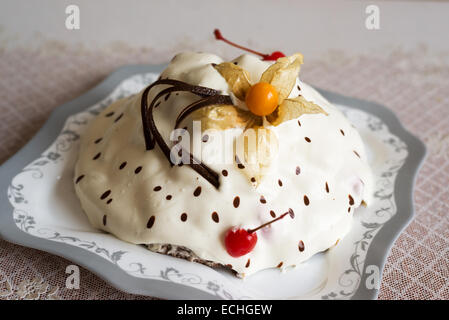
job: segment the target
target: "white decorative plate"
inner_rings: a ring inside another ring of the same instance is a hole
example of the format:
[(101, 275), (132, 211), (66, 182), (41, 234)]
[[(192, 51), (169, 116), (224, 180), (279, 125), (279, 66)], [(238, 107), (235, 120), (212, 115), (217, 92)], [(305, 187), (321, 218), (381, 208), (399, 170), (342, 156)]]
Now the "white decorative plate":
[(73, 181), (74, 166), (81, 136), (91, 120), (104, 108), (117, 99), (136, 93), (155, 80), (163, 66), (128, 66), (118, 70), (96, 88), (79, 98), (57, 109), (42, 129), (23, 149), (0, 168), (0, 235), (9, 241), (47, 251), (67, 258), (74, 262), (87, 268), (118, 288), (128, 292), (167, 298), (191, 299), (196, 298), (241, 299), (349, 299), (376, 298), (384, 261), (395, 238), (413, 216), (412, 193), (414, 178), (425, 153), (424, 145), (402, 127), (393, 113), (382, 106), (320, 90), (325, 97), (340, 108), (359, 131), (365, 144), (376, 179), (374, 201), (369, 208), (357, 208), (351, 232), (335, 247), (284, 273), (276, 269), (262, 271), (243, 280), (237, 278), (225, 270), (217, 270), (198, 264), (150, 252), (142, 246), (129, 244), (91, 227), (74, 192)]

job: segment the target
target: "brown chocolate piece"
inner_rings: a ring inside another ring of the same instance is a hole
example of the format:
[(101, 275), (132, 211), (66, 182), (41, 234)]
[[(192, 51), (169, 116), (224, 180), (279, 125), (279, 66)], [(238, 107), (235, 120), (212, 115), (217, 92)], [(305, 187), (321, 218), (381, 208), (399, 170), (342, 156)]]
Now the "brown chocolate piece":
[[(203, 98), (186, 107), (180, 114), (177, 119), (177, 125), (181, 122), (183, 118), (192, 112), (200, 108), (216, 104), (233, 104), (230, 96), (220, 95), (218, 91), (211, 88), (191, 85), (181, 81), (169, 79), (160, 79), (155, 82), (146, 88), (142, 94), (141, 105), (141, 116), (142, 120), (144, 137), (147, 150), (152, 150), (157, 143), (172, 167), (174, 165), (171, 161), (170, 154), (170, 149), (159, 132), (153, 118), (153, 108), (160, 98), (176, 91), (185, 91), (190, 92)], [(219, 186), (219, 179), (218, 174), (206, 165), (195, 159), (190, 152), (186, 152), (190, 157), (189, 165), (197, 172), (218, 189)], [(172, 86), (161, 91), (155, 96), (149, 106), (147, 101), (149, 92), (155, 85), (170, 85)]]

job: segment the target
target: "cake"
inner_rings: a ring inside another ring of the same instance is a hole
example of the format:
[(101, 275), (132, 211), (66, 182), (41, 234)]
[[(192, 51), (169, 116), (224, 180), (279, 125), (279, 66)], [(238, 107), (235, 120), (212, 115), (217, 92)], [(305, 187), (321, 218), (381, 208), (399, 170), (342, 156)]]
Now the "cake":
[(269, 268), (285, 269), (302, 263), (317, 253), (332, 247), (350, 231), (355, 208), (370, 203), (373, 181), (362, 139), (357, 131), (340, 111), (309, 85), (299, 80), (298, 75), (303, 59), (301, 53), (286, 57), (281, 54), (273, 61), (246, 54), (228, 62), (213, 53), (183, 52), (175, 56), (157, 81), (138, 93), (114, 102), (93, 120), (82, 137), (74, 178), (75, 190), (83, 209), (92, 225), (130, 243), (145, 245), (152, 251), (171, 255), (212, 266), (225, 266), (241, 277)]

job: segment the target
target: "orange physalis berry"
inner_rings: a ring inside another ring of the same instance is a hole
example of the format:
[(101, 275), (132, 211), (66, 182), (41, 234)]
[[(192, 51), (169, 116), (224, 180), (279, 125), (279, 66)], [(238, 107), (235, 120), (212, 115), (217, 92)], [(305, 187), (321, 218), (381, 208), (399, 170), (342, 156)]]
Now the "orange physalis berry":
[(259, 116), (265, 116), (271, 114), (276, 108), (278, 104), (278, 94), (275, 88), (269, 83), (259, 82), (251, 87), (248, 91), (246, 95), (246, 104), (249, 110), (253, 113)]

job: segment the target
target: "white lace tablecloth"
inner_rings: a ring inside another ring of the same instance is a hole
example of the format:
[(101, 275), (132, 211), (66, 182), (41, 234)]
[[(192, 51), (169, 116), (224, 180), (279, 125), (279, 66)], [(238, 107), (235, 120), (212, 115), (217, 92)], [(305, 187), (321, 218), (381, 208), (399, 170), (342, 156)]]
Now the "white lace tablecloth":
[[(449, 67), (441, 57), (428, 56), (425, 49), (417, 49), (411, 52), (393, 51), (381, 55), (363, 56), (353, 56), (340, 52), (333, 52), (316, 61), (310, 56), (301, 72), (302, 79), (316, 86), (343, 94), (381, 103), (394, 110), (406, 127), (426, 143), (428, 150), (428, 156), (419, 174), (414, 195), (416, 215), (412, 222), (396, 241), (388, 258), (383, 274), (379, 299), (449, 299), (449, 89)], [(89, 51), (48, 44), (36, 49), (0, 50), (0, 147), (0, 163), (4, 162), (24, 145), (39, 129), (48, 117), (53, 108), (80, 95), (95, 85), (115, 69), (122, 65), (164, 60), (165, 56), (156, 56), (145, 48), (103, 51)], [(15, 245), (0, 240), (0, 299), (141, 299), (145, 297), (131, 295), (118, 291), (88, 271), (81, 268), (81, 286), (79, 290), (67, 289), (65, 269), (71, 262), (44, 252)]]

